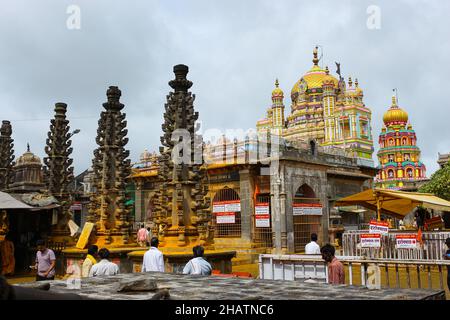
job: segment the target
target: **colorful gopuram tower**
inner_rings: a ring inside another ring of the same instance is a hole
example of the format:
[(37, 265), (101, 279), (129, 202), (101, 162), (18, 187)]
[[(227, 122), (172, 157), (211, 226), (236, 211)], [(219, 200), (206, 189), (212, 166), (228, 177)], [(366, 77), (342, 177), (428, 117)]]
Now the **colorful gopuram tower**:
[(379, 137), (379, 142), (380, 148), (377, 154), (379, 162), (379, 166), (380, 170), (376, 178), (376, 187), (395, 189), (417, 189), (417, 183), (422, 181), (427, 180), (425, 166), (420, 160), (420, 149), (416, 144), (417, 138), (411, 124), (408, 124), (408, 114), (397, 105), (397, 101), (395, 96), (393, 96), (391, 106), (383, 117), (384, 126)]
[(365, 165), (373, 166), (372, 154), (374, 150), (371, 129), (371, 110), (363, 103), (363, 90), (359, 87), (357, 78), (354, 83), (350, 77), (347, 84), (341, 77), (339, 64), (337, 72), (339, 79), (330, 74), (328, 67), (324, 69), (319, 65), (317, 46), (313, 52), (313, 67), (295, 83), (291, 91), (291, 111), (285, 122), (284, 117), (283, 93), (276, 83), (277, 88), (273, 91), (272, 96), (273, 106), (267, 111), (267, 117), (257, 122), (257, 130), (259, 134), (266, 132), (281, 132), (281, 136), (288, 141), (307, 141), (314, 140), (325, 148), (337, 147), (346, 150), (348, 155), (364, 160)]

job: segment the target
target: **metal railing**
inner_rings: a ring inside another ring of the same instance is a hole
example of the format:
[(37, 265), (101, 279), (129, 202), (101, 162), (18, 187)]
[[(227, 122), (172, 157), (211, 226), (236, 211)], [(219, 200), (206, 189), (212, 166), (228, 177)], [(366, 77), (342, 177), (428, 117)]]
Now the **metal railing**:
[(446, 248), (445, 243), (445, 239), (450, 237), (450, 231), (437, 232), (427, 231), (422, 233), (423, 244), (414, 249), (396, 249), (396, 235), (401, 234), (416, 233), (416, 231), (389, 231), (389, 234), (383, 234), (381, 237), (381, 248), (362, 248), (360, 245), (360, 235), (364, 233), (368, 233), (368, 230), (353, 230), (351, 231), (346, 231), (342, 236), (342, 248), (344, 256), (364, 256), (368, 258), (387, 259), (423, 260), (441, 260)]
[[(428, 260), (370, 259), (359, 257), (337, 256), (338, 260), (342, 263), (347, 271), (345, 282), (349, 285), (360, 285), (367, 286), (370, 281), (369, 267), (376, 267), (371, 270), (379, 270), (380, 282), (380, 287), (391, 288), (399, 288), (403, 287), (425, 289), (438, 288), (444, 290), (444, 279), (445, 269), (450, 267), (450, 261), (442, 260), (438, 260), (432, 261)], [(312, 280), (320, 282), (328, 282), (328, 269), (323, 259), (317, 255), (281, 255), (261, 254), (259, 257), (259, 278), (263, 279), (280, 280)], [(359, 275), (360, 281), (357, 280)]]

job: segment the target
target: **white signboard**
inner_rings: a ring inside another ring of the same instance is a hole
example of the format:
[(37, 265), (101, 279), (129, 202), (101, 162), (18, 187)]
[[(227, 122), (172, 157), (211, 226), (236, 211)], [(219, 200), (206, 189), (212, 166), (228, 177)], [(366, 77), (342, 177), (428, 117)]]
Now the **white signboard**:
[(379, 222), (372, 220), (369, 225), (369, 233), (375, 233), (384, 234), (388, 234), (389, 230), (388, 223), (386, 222)]
[(310, 204), (294, 203), (293, 206), (293, 215), (322, 215), (323, 213), (323, 209), (321, 204)]
[(399, 249), (416, 249), (417, 247), (417, 235), (415, 234), (398, 234), (400, 235), (396, 235), (396, 248)]
[(216, 223), (219, 224), (234, 224), (235, 222), (235, 213), (233, 212), (220, 212), (216, 213)]
[(270, 227), (270, 217), (269, 204), (267, 203), (260, 203), (255, 205), (255, 226), (258, 227)]
[(364, 248), (380, 248), (381, 246), (381, 234), (377, 233), (373, 233), (371, 234), (361, 234), (360, 239), (361, 247)]
[(240, 204), (240, 200), (235, 200), (233, 201), (229, 201), (213, 202), (213, 213), (224, 212), (240, 212), (241, 210)]

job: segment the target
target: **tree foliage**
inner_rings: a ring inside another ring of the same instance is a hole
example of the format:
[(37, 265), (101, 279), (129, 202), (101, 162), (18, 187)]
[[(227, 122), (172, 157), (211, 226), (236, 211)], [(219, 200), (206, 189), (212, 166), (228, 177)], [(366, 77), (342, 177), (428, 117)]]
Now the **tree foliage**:
[(424, 185), (419, 189), (419, 192), (431, 193), (439, 197), (450, 201), (450, 160), (445, 166), (434, 173), (431, 177), (430, 181)]

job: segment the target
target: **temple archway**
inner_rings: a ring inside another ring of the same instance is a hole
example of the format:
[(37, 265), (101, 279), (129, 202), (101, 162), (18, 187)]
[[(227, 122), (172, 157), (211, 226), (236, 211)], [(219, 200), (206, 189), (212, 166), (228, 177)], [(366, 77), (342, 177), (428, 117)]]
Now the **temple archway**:
[(303, 183), (296, 191), (293, 198), (293, 215), (294, 237), (294, 249), (296, 253), (303, 252), (306, 244), (309, 243), (311, 234), (316, 233), (320, 239), (321, 235), (320, 231), (321, 229), (322, 205), (319, 199), (313, 189), (308, 185)]
[(241, 238), (241, 217), (240, 198), (238, 193), (232, 188), (225, 187), (216, 193), (213, 199), (213, 213), (212, 222), (214, 229), (214, 234), (215, 238)]

